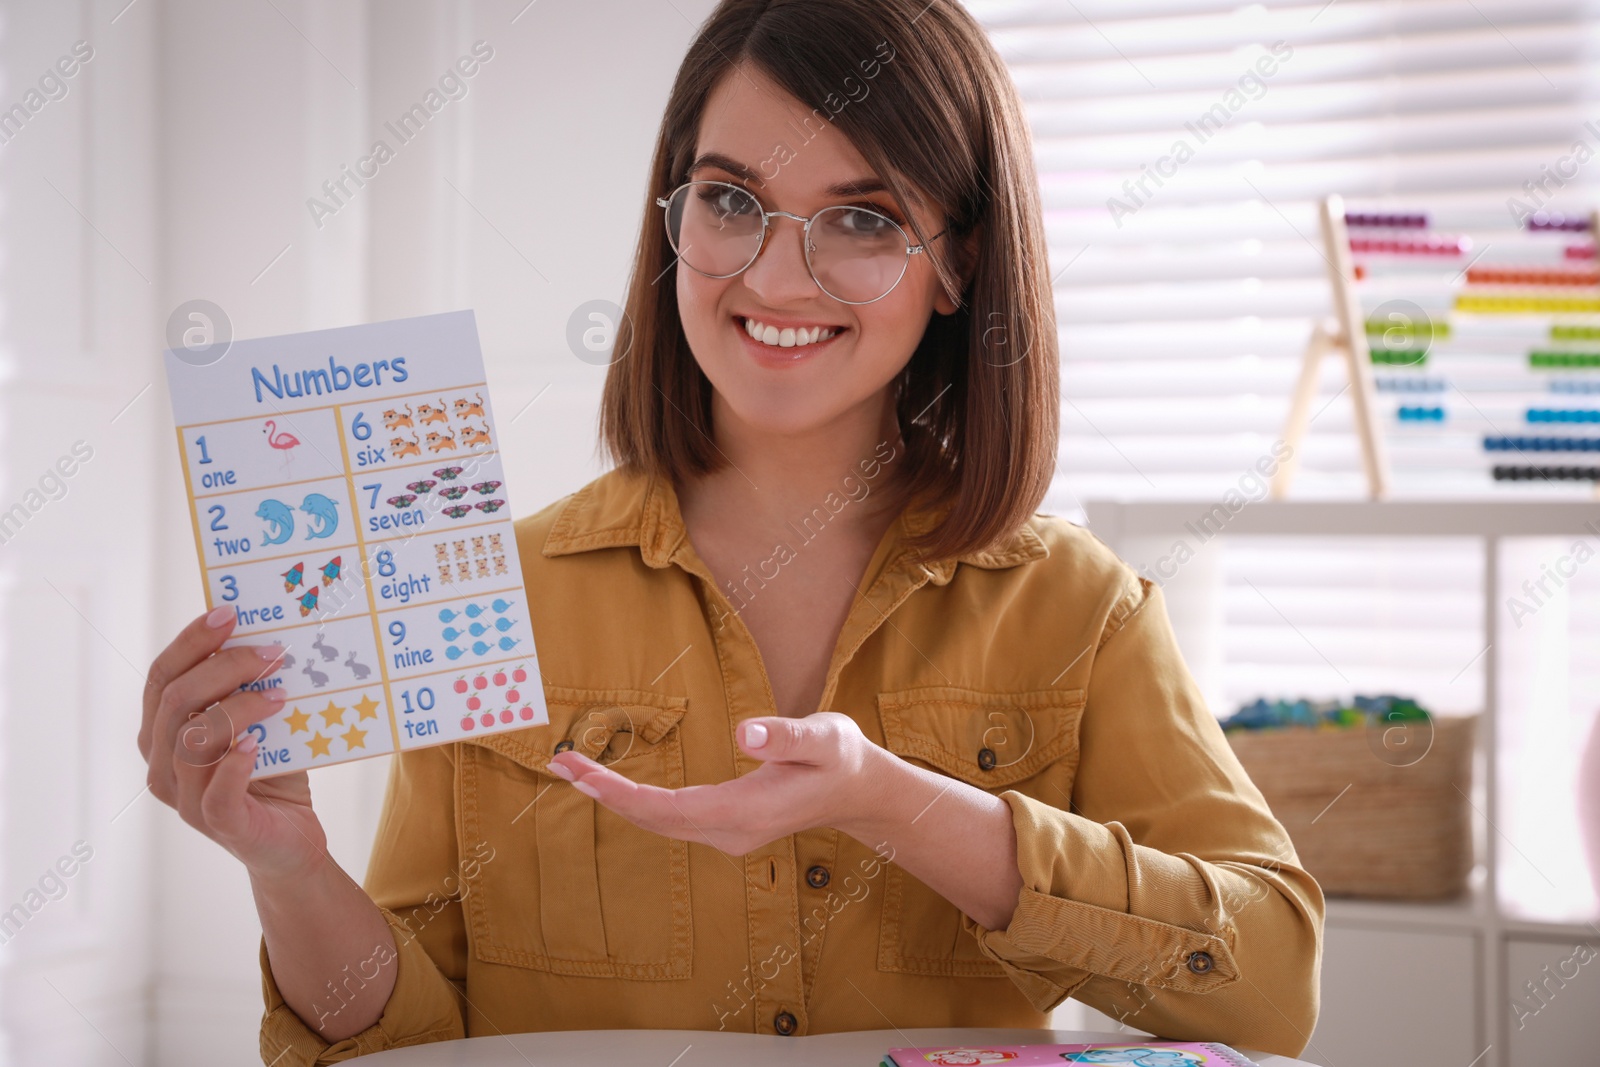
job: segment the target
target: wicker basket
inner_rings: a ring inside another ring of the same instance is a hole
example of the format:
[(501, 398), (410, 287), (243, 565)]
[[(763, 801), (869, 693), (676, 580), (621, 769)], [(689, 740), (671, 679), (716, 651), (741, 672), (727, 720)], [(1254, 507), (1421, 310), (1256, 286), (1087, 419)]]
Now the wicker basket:
[(1227, 733), (1235, 753), (1291, 837), (1302, 866), (1316, 878), (1326, 895), (1398, 899), (1444, 899), (1462, 893), (1473, 864), (1469, 802), (1476, 717), (1435, 717), (1428, 723), (1399, 724), (1390, 728), (1317, 729), (1300, 727)]

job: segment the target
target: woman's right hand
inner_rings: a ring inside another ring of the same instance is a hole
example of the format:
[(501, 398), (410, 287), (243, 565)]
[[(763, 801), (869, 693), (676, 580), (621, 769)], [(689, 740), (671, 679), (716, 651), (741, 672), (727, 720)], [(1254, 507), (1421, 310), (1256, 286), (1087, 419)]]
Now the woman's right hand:
[(276, 644), (221, 646), (236, 626), (233, 609), (223, 606), (190, 622), (152, 663), (144, 693), (139, 748), (148, 765), (148, 785), (155, 797), (175, 809), (185, 821), (235, 855), (257, 879), (292, 882), (327, 861), (326, 836), (312, 808), (307, 773), (299, 772), (253, 782), (249, 778), (257, 754), (254, 736), (235, 740), (250, 727), (283, 709), (282, 687), (241, 691), (240, 686), (269, 677), (281, 664), (282, 648)]

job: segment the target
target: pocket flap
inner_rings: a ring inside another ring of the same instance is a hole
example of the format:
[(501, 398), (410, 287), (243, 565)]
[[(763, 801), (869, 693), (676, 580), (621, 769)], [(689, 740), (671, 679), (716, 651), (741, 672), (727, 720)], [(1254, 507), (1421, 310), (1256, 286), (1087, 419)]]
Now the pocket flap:
[(918, 759), (943, 772), (985, 790), (1008, 785), (1028, 778), (1063, 759), (1076, 762), (1079, 720), (1085, 703), (1085, 691), (1053, 689), (1006, 693), (984, 692), (954, 687), (927, 687), (879, 694), (877, 703), (888, 749), (898, 755)]
[(545, 686), (545, 696), (550, 722), (518, 730), (464, 739), (460, 742), (490, 749), (527, 768), (559, 781), (546, 767), (558, 744), (570, 740), (572, 749), (606, 765), (622, 762), (635, 753), (634, 741), (643, 741), (647, 751), (660, 743), (686, 714), (688, 698), (647, 691), (623, 689), (608, 690)]

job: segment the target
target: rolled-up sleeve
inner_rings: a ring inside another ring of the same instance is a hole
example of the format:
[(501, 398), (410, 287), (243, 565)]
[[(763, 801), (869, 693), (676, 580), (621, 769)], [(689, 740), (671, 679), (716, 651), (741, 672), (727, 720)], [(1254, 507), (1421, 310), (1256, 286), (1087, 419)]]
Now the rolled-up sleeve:
[(365, 886), (391, 926), (396, 945), (396, 982), (379, 1020), (366, 1030), (329, 1044), (285, 1003), (274, 981), (264, 940), (260, 952), (265, 1010), (260, 1030), (262, 1062), (280, 1067), (305, 1067), (343, 1062), (366, 1053), (464, 1037), (464, 988), (467, 947), (460, 892), (460, 857), (454, 820), (454, 764), (451, 745), (398, 754), (393, 761)]
[(1134, 1028), (1169, 1039), (1214, 1040), (1293, 1057), (1307, 1046), (1318, 1015), (1324, 897), (1315, 880), (1301, 868), (1292, 843), (1235, 756), (1182, 660), (1158, 588), (1128, 572), (1124, 591), (1110, 611), (1089, 671), (1070, 811), (1012, 790), (1000, 794), (1011, 809), (1023, 885), (1013, 917), (1004, 930), (989, 930), (963, 915), (963, 925), (1039, 1010), (1048, 1011), (1070, 995)]

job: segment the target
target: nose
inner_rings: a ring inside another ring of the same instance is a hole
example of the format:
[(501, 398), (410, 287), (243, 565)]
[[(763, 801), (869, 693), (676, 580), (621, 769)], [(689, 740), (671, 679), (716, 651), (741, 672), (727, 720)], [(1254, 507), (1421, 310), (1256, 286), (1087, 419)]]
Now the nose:
[(781, 307), (786, 303), (812, 298), (821, 290), (813, 278), (805, 259), (803, 245), (804, 223), (782, 216), (770, 218), (765, 243), (755, 261), (741, 275), (745, 285), (770, 307)]

